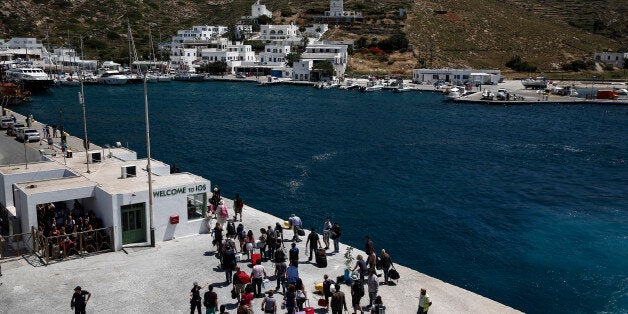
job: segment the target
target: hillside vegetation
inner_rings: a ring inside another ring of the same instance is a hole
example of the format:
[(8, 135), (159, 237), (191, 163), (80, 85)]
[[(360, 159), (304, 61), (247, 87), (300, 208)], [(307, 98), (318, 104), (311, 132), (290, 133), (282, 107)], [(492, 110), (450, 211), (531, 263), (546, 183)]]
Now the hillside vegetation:
[[(501, 67), (516, 54), (542, 70), (559, 69), (561, 65), (574, 60), (590, 59), (594, 51), (626, 49), (626, 7), (621, 0), (596, 1), (504, 0), (391, 0), (385, 1), (363, 0), (346, 0), (345, 10), (362, 11), (365, 18), (361, 21), (349, 24), (331, 25), (326, 38), (360, 40), (364, 47), (359, 47), (350, 66), (350, 71), (367, 72), (409, 73), (411, 69), (421, 66), (434, 67)], [(189, 28), (193, 25), (237, 24), (241, 16), (250, 14), (250, 6), (253, 0), (17, 0), (0, 2), (0, 38), (21, 37), (36, 37), (52, 47), (71, 45), (78, 48), (79, 36), (83, 36), (85, 55), (90, 58), (128, 62), (127, 18), (131, 25), (137, 49), (145, 59), (148, 55), (148, 29), (150, 24), (154, 41), (169, 41), (176, 30)], [(273, 0), (265, 3), (274, 13), (274, 24), (294, 22), (299, 25), (307, 25), (315, 21), (314, 16), (323, 14), (330, 4), (328, 0)], [(376, 46), (391, 36), (405, 33), (409, 46), (394, 53), (381, 55), (360, 49)], [(602, 13), (586, 3), (593, 3), (601, 8)], [(399, 14), (403, 8), (408, 14)]]

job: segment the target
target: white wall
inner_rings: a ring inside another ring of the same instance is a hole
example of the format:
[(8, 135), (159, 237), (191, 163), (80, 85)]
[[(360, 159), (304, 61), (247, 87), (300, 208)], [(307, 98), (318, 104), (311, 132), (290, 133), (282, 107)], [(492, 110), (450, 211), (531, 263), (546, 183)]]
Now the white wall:
[(0, 175), (0, 186), (4, 187), (0, 191), (0, 202), (6, 207), (14, 206), (12, 188), (14, 184), (26, 182), (30, 182), (75, 176), (75, 175), (65, 169), (52, 169), (54, 170), (38, 171), (36, 172), (20, 173), (5, 175)]

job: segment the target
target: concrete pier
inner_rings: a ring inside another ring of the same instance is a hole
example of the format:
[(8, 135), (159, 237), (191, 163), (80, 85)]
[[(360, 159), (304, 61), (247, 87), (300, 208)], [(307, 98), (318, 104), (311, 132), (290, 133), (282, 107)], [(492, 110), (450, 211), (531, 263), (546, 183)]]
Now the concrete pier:
[[(72, 259), (43, 266), (35, 255), (2, 261), (2, 273), (0, 289), (0, 313), (50, 313), (70, 311), (69, 306), (74, 287), (79, 285), (93, 294), (87, 306), (87, 312), (126, 313), (130, 312), (161, 313), (176, 313), (189, 311), (189, 293), (193, 282), (213, 284), (219, 297), (219, 304), (226, 304), (228, 313), (235, 313), (236, 303), (230, 296), (231, 286), (224, 285), (225, 275), (218, 267), (220, 261), (215, 257), (210, 235), (206, 233), (157, 243), (156, 248), (131, 246), (127, 247), (122, 251)], [(380, 285), (379, 292), (389, 313), (416, 313), (420, 288), (426, 288), (433, 304), (428, 313), (517, 313), (517, 310), (466, 290), (400, 265), (394, 264), (401, 276), (396, 285)], [(312, 263), (307, 262), (305, 240), (298, 243), (300, 254), (299, 273), (306, 286), (310, 305), (317, 309), (317, 313), (325, 312), (315, 304), (321, 296), (313, 293), (315, 283), (322, 281), (324, 273), (334, 279), (344, 273), (344, 254), (348, 245), (340, 244), (340, 253), (334, 254), (328, 251), (328, 267), (319, 269)], [(246, 205), (243, 214), (243, 225), (258, 237), (260, 228), (282, 223), (288, 217), (276, 217)], [(73, 151), (83, 150), (81, 138), (68, 135), (68, 146)], [(285, 248), (290, 248), (291, 230), (284, 230)], [(265, 261), (264, 266), (269, 276), (274, 273), (273, 263)], [(304, 221), (304, 227), (320, 226), (323, 221)], [(237, 264), (244, 270), (250, 272), (249, 261), (245, 260)], [(341, 290), (345, 292), (350, 307), (350, 286), (342, 285)], [(259, 314), (262, 299), (255, 299), (253, 309)], [(54, 150), (46, 153), (59, 153), (58, 138), (56, 138)], [(225, 199), (232, 217), (232, 201)], [(354, 248), (353, 257), (365, 253)], [(362, 305), (368, 304), (368, 295), (362, 298)], [(35, 122), (35, 128), (41, 130), (42, 124)], [(30, 143), (34, 150), (40, 143)], [(25, 117), (14, 113), (20, 120)], [(275, 286), (271, 276), (271, 289)], [(279, 302), (283, 296), (277, 295)]]

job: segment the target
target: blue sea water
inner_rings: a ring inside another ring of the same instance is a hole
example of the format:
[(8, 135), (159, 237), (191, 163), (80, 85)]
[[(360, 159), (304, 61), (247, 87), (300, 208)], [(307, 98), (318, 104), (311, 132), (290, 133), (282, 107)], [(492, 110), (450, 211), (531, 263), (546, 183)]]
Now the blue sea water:
[[(213, 82), (203, 83), (171, 83), (149, 85), (152, 157), (204, 177), (221, 186), (228, 198), (239, 192), (247, 204), (282, 217), (298, 212), (307, 227), (321, 228), (326, 215), (339, 222), (344, 232), (341, 240), (362, 249), (366, 233), (374, 239), (376, 249), (386, 248), (394, 261), (524, 311), (535, 313), (628, 313), (628, 106), (499, 106), (446, 104), (440, 95), (428, 93), (391, 94), (387, 92), (363, 94), (344, 91), (282, 86), (260, 88), (253, 84)], [(119, 141), (145, 156), (145, 134), (142, 86), (87, 86), (85, 92), (89, 141), (102, 145)], [(72, 135), (82, 135), (82, 116), (76, 88), (57, 88), (47, 95), (35, 96), (33, 102), (16, 109), (46, 123), (63, 124)]]

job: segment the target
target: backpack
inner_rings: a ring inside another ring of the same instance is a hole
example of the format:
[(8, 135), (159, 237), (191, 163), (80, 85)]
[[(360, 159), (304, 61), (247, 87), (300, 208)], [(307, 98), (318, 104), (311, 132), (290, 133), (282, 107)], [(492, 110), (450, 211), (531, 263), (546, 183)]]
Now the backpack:
[(364, 290), (364, 286), (361, 282), (356, 280), (355, 282), (354, 280), (354, 286), (356, 295), (360, 297), (364, 296), (365, 292)]
[(247, 284), (251, 282), (251, 280), (250, 276), (246, 273), (242, 271), (238, 274), (238, 278), (242, 284)]
[(333, 280), (329, 279), (323, 283), (323, 289), (324, 293), (331, 293), (331, 286), (335, 285), (335, 282)]
[(228, 213), (227, 208), (225, 205), (222, 205), (221, 208), (221, 214), (220, 212), (221, 217), (228, 217)]

